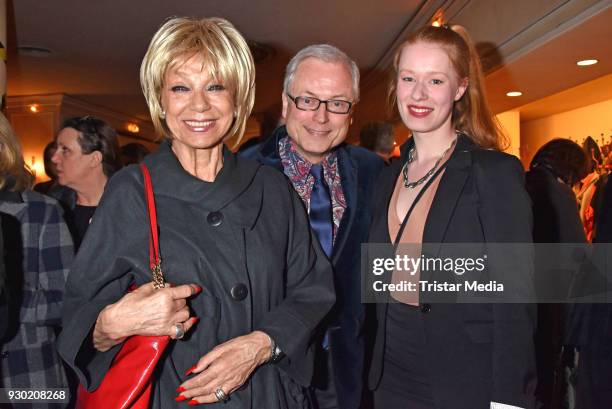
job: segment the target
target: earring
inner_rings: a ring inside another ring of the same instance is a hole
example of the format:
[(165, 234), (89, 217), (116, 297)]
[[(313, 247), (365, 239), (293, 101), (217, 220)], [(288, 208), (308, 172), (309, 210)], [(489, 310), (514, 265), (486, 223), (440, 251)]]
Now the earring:
[(165, 119), (166, 117), (166, 115), (165, 110), (160, 113), (160, 117), (161, 119)]

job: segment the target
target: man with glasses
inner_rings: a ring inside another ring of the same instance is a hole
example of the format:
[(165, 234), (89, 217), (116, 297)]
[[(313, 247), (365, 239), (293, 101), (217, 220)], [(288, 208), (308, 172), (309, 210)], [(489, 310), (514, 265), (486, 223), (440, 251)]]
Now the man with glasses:
[(360, 244), (366, 241), (371, 217), (369, 202), (376, 177), (384, 163), (376, 155), (362, 148), (343, 143), (352, 120), (353, 109), (359, 98), (359, 68), (344, 52), (330, 45), (313, 45), (300, 50), (287, 65), (282, 96), (282, 114), (285, 124), (276, 129), (270, 138), (258, 145), (245, 150), (242, 154), (277, 168), (287, 176), (300, 196), (308, 212), (311, 227), (323, 250), (333, 264), (337, 299), (336, 305), (323, 324), (316, 344), (318, 349), (313, 381), (313, 397), (318, 409), (338, 408), (345, 409), (357, 409), (361, 406), (364, 369), (364, 342), (362, 329), (365, 315), (360, 292)]

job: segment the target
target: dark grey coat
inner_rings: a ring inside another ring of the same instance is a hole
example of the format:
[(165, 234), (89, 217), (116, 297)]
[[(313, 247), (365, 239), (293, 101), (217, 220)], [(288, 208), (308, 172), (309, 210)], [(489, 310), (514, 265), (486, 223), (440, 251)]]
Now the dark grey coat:
[[(200, 321), (183, 340), (170, 345), (167, 355), (160, 364), (159, 380), (154, 387), (152, 408), (175, 407), (176, 389), (186, 378), (183, 374), (218, 343), (261, 329), (275, 339), (287, 356), (277, 364), (260, 366), (243, 389), (233, 393), (224, 408), (307, 408), (302, 386), (309, 385), (313, 367), (311, 337), (317, 324), (330, 309), (335, 299), (329, 263), (318, 247), (312, 245), (309, 224), (300, 200), (284, 177), (276, 171), (246, 159), (238, 159), (227, 150), (224, 155), (224, 165), (214, 183), (203, 182), (186, 173), (172, 152), (169, 143), (164, 143), (156, 153), (144, 159), (151, 172), (157, 207), (162, 267), (167, 281), (174, 284), (197, 283), (203, 287), (203, 292), (190, 300), (190, 308)], [(70, 274), (64, 302), (64, 329), (60, 337), (59, 348), (61, 355), (75, 370), (90, 391), (98, 386), (118, 349), (114, 348), (105, 353), (96, 352), (91, 345), (91, 334), (96, 318), (103, 307), (120, 299), (132, 281), (139, 285), (151, 281), (148, 267), (148, 218), (145, 205), (142, 177), (139, 168), (131, 166), (116, 174), (109, 183)]]

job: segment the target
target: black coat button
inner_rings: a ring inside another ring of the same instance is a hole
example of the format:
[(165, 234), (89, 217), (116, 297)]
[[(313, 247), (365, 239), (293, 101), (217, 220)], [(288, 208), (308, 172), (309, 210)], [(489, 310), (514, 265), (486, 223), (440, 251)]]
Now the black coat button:
[(207, 222), (212, 226), (217, 227), (222, 224), (223, 219), (223, 215), (221, 212), (215, 211), (210, 213), (209, 213), (207, 217)]
[(241, 283), (237, 284), (231, 288), (231, 296), (234, 300), (239, 301), (243, 300), (247, 297), (248, 291), (248, 290), (245, 284)]
[(421, 306), (421, 312), (424, 313), (429, 313), (431, 310), (431, 305), (427, 303), (426, 303)]

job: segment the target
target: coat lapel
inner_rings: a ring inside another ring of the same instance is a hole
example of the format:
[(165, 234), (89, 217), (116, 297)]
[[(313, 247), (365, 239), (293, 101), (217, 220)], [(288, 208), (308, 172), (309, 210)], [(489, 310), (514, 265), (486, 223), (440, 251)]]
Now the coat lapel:
[(341, 183), (347, 206), (344, 212), (339, 228), (335, 243), (333, 247), (332, 260), (332, 264), (336, 263), (348, 238), (348, 232), (350, 232), (355, 219), (358, 197), (358, 178), (357, 169), (352, 159), (344, 149), (340, 148), (337, 151), (338, 166), (341, 178)]
[(462, 192), (471, 170), (471, 151), (474, 145), (467, 137), (460, 135), (456, 149), (449, 160), (437, 190), (430, 210), (427, 217), (423, 235), (423, 243), (428, 243), (427, 248), (432, 255), (437, 255), (440, 249), (440, 245), (444, 240), (445, 234), (449, 224), (458, 200)]

